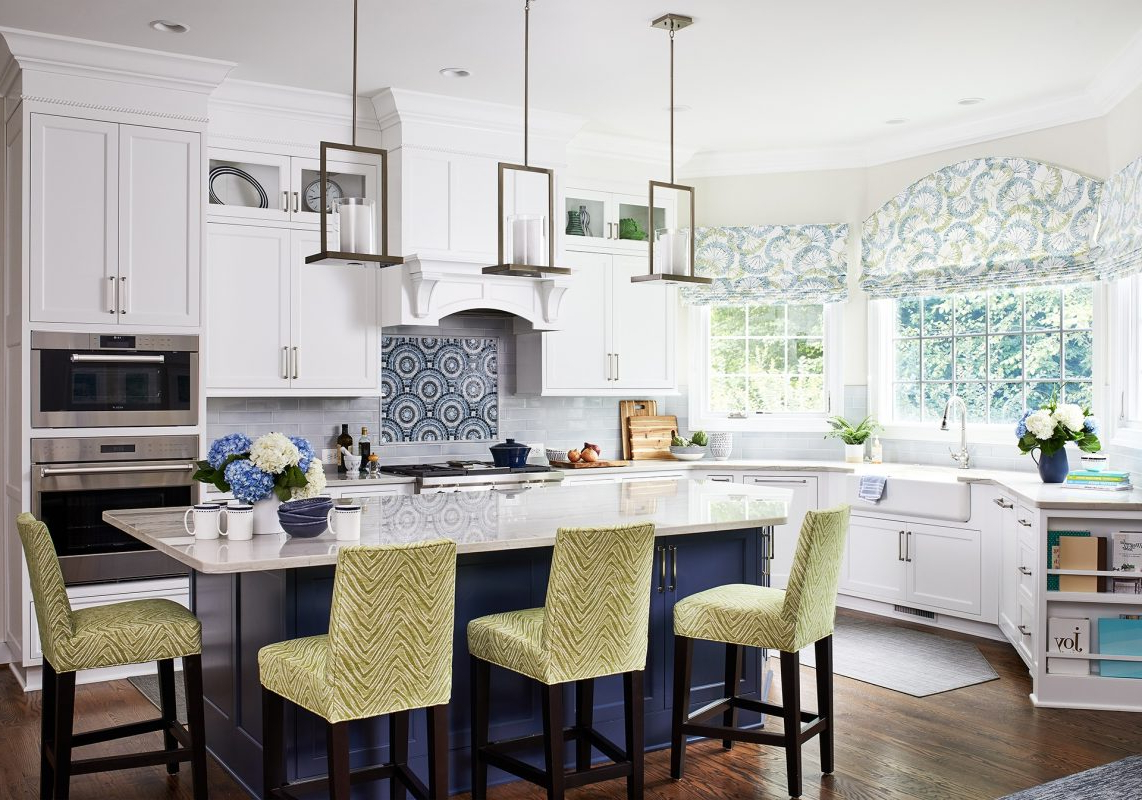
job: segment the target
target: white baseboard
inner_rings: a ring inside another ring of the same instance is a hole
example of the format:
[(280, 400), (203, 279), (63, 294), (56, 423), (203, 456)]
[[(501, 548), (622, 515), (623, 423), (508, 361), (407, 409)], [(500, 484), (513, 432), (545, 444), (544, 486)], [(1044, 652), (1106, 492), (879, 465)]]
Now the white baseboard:
[(992, 640), (1006, 642), (1007, 640), (998, 625), (990, 624), (937, 613), (935, 621), (898, 612), (894, 608), (893, 604), (838, 594), (837, 603), (839, 607), (860, 611), (938, 629), (950, 630)]
[[(140, 664), (128, 665), (92, 670), (86, 670), (78, 672), (76, 682), (80, 685), (123, 679), (137, 676), (157, 674), (157, 666), (155, 662)], [(21, 667), (12, 662), (9, 667), (15, 676), (25, 692), (39, 691), (42, 687), (41, 669), (39, 666)], [(181, 660), (175, 660), (175, 670), (181, 670)]]
[(9, 647), (7, 642), (0, 642), (0, 666), (1, 666), (11, 663), (15, 660), (14, 655)]

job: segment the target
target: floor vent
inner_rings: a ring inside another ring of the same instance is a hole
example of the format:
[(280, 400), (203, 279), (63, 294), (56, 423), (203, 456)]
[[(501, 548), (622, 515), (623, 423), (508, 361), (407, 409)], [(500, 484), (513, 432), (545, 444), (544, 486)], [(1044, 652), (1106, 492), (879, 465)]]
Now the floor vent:
[(899, 605), (894, 605), (894, 610), (898, 613), (930, 620), (935, 620), (937, 615), (933, 612)]

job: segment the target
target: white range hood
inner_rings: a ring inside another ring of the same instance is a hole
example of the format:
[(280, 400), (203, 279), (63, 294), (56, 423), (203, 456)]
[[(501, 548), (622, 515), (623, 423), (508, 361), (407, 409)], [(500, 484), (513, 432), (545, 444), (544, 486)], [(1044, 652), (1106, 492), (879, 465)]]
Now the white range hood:
[[(560, 303), (574, 276), (531, 278), (484, 275), (482, 269), (497, 262), (497, 164), (501, 161), (518, 162), (522, 155), (522, 110), (518, 107), (459, 99), (390, 88), (371, 98), (381, 129), (382, 146), (389, 150), (389, 251), (406, 256), (405, 265), (383, 269), (381, 275), (381, 326), (440, 324), (440, 318), (463, 311), (488, 310), (510, 313), (520, 318), (519, 331), (560, 329)], [(567, 145), (583, 125), (582, 118), (533, 110), (531, 116), (533, 162), (559, 169), (565, 166)]]

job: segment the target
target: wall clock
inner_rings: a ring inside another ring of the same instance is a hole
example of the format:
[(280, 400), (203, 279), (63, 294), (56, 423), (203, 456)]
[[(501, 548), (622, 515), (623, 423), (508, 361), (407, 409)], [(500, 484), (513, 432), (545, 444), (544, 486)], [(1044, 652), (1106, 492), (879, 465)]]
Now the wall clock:
[[(307, 211), (317, 213), (320, 209), (320, 178), (314, 178), (305, 188), (303, 193), (305, 206)], [(339, 184), (329, 178), (326, 185), (327, 202), (329, 206), (326, 210), (330, 210), (335, 202), (343, 196), (343, 191)]]

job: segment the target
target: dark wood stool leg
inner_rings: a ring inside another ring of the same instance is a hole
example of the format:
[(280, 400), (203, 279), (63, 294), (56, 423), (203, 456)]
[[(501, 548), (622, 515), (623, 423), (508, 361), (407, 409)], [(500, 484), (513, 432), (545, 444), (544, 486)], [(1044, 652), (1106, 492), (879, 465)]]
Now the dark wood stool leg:
[(488, 744), (489, 732), (490, 664), (480, 659), (471, 656), (470, 696), (471, 708), (470, 722), (471, 726), (471, 788), (473, 800), (485, 800), (487, 789), (487, 764), (481, 751)]
[[(177, 749), (179, 745), (177, 740), (169, 729), (177, 720), (175, 693), (174, 663), (172, 659), (158, 660), (158, 671), (161, 717), (164, 723), (163, 735), (164, 741), (164, 750), (171, 751)], [(177, 774), (179, 770), (179, 762), (173, 761), (166, 764), (167, 774)]]
[(644, 793), (644, 752), (645, 748), (644, 725), (644, 708), (643, 671), (635, 671), (624, 674), (625, 745), (627, 757), (631, 764), (631, 774), (627, 780), (627, 800), (642, 800)]
[(76, 673), (72, 672), (57, 673), (56, 678), (55, 716), (54, 725), (54, 747), (55, 767), (53, 773), (53, 795), (56, 800), (68, 800), (70, 785), (70, 772), (72, 756), (72, 739)]
[(563, 688), (561, 684), (541, 686), (545, 763), (547, 778), (547, 792), (548, 800), (562, 800), (565, 793), (563, 718)]
[[(725, 679), (725, 696), (731, 700), (736, 696), (741, 679), (742, 665), (742, 647), (736, 644), (726, 643)], [(723, 725), (727, 727), (736, 728), (738, 719), (737, 708), (732, 705), (723, 713)], [(723, 748), (728, 750), (733, 748), (733, 740), (725, 738), (722, 742)]]
[[(407, 766), (408, 758), (409, 730), (409, 711), (402, 711), (389, 714), (389, 738), (391, 763), (395, 766)], [(396, 770), (390, 780), (390, 800), (406, 800), (406, 788), (399, 776), (399, 770)]]
[(816, 683), (818, 698), (818, 715), (827, 719), (826, 727), (820, 732), (821, 764), (823, 774), (831, 774), (834, 770), (834, 719), (833, 696), (833, 660), (832, 635), (815, 642)]
[(203, 681), (201, 655), (197, 654), (183, 657), (183, 669), (187, 708), (188, 732), (191, 739), (191, 764), (194, 800), (204, 800), (208, 797), (207, 776), (207, 763), (205, 737)]
[(579, 735), (576, 740), (576, 769), (580, 771), (589, 769), (591, 762), (591, 753), (592, 747), (589, 737), (585, 734), (593, 727), (593, 719), (594, 679), (576, 681), (576, 725)]
[(691, 672), (693, 648), (693, 640), (676, 634), (674, 652), (674, 677), (671, 745), (671, 778), (680, 779), (684, 772), (686, 739), (682, 732), (682, 727), (689, 714), (691, 686)]
[(264, 686), (261, 691), (262, 709), (263, 784), (262, 800), (271, 800), (273, 791), (285, 783), (284, 723), (284, 699)]
[(429, 800), (444, 800), (449, 794), (448, 766), (449, 762), (448, 713), (448, 704), (442, 704), (427, 709), (428, 754), (429, 772)]
[(782, 651), (780, 655), (781, 667), (781, 685), (788, 786), (790, 797), (800, 797), (802, 793), (802, 774), (800, 734), (800, 687), (799, 654)]
[(326, 729), (327, 735), (328, 783), (331, 800), (349, 800), (351, 788), (350, 779), (349, 746), (349, 722), (340, 722), (338, 723), (327, 723)]
[(48, 756), (49, 752), (54, 752), (56, 707), (57, 703), (57, 675), (53, 668), (45, 658), (42, 662), (41, 725), (40, 760), (40, 800), (52, 800), (53, 780), (53, 771)]

